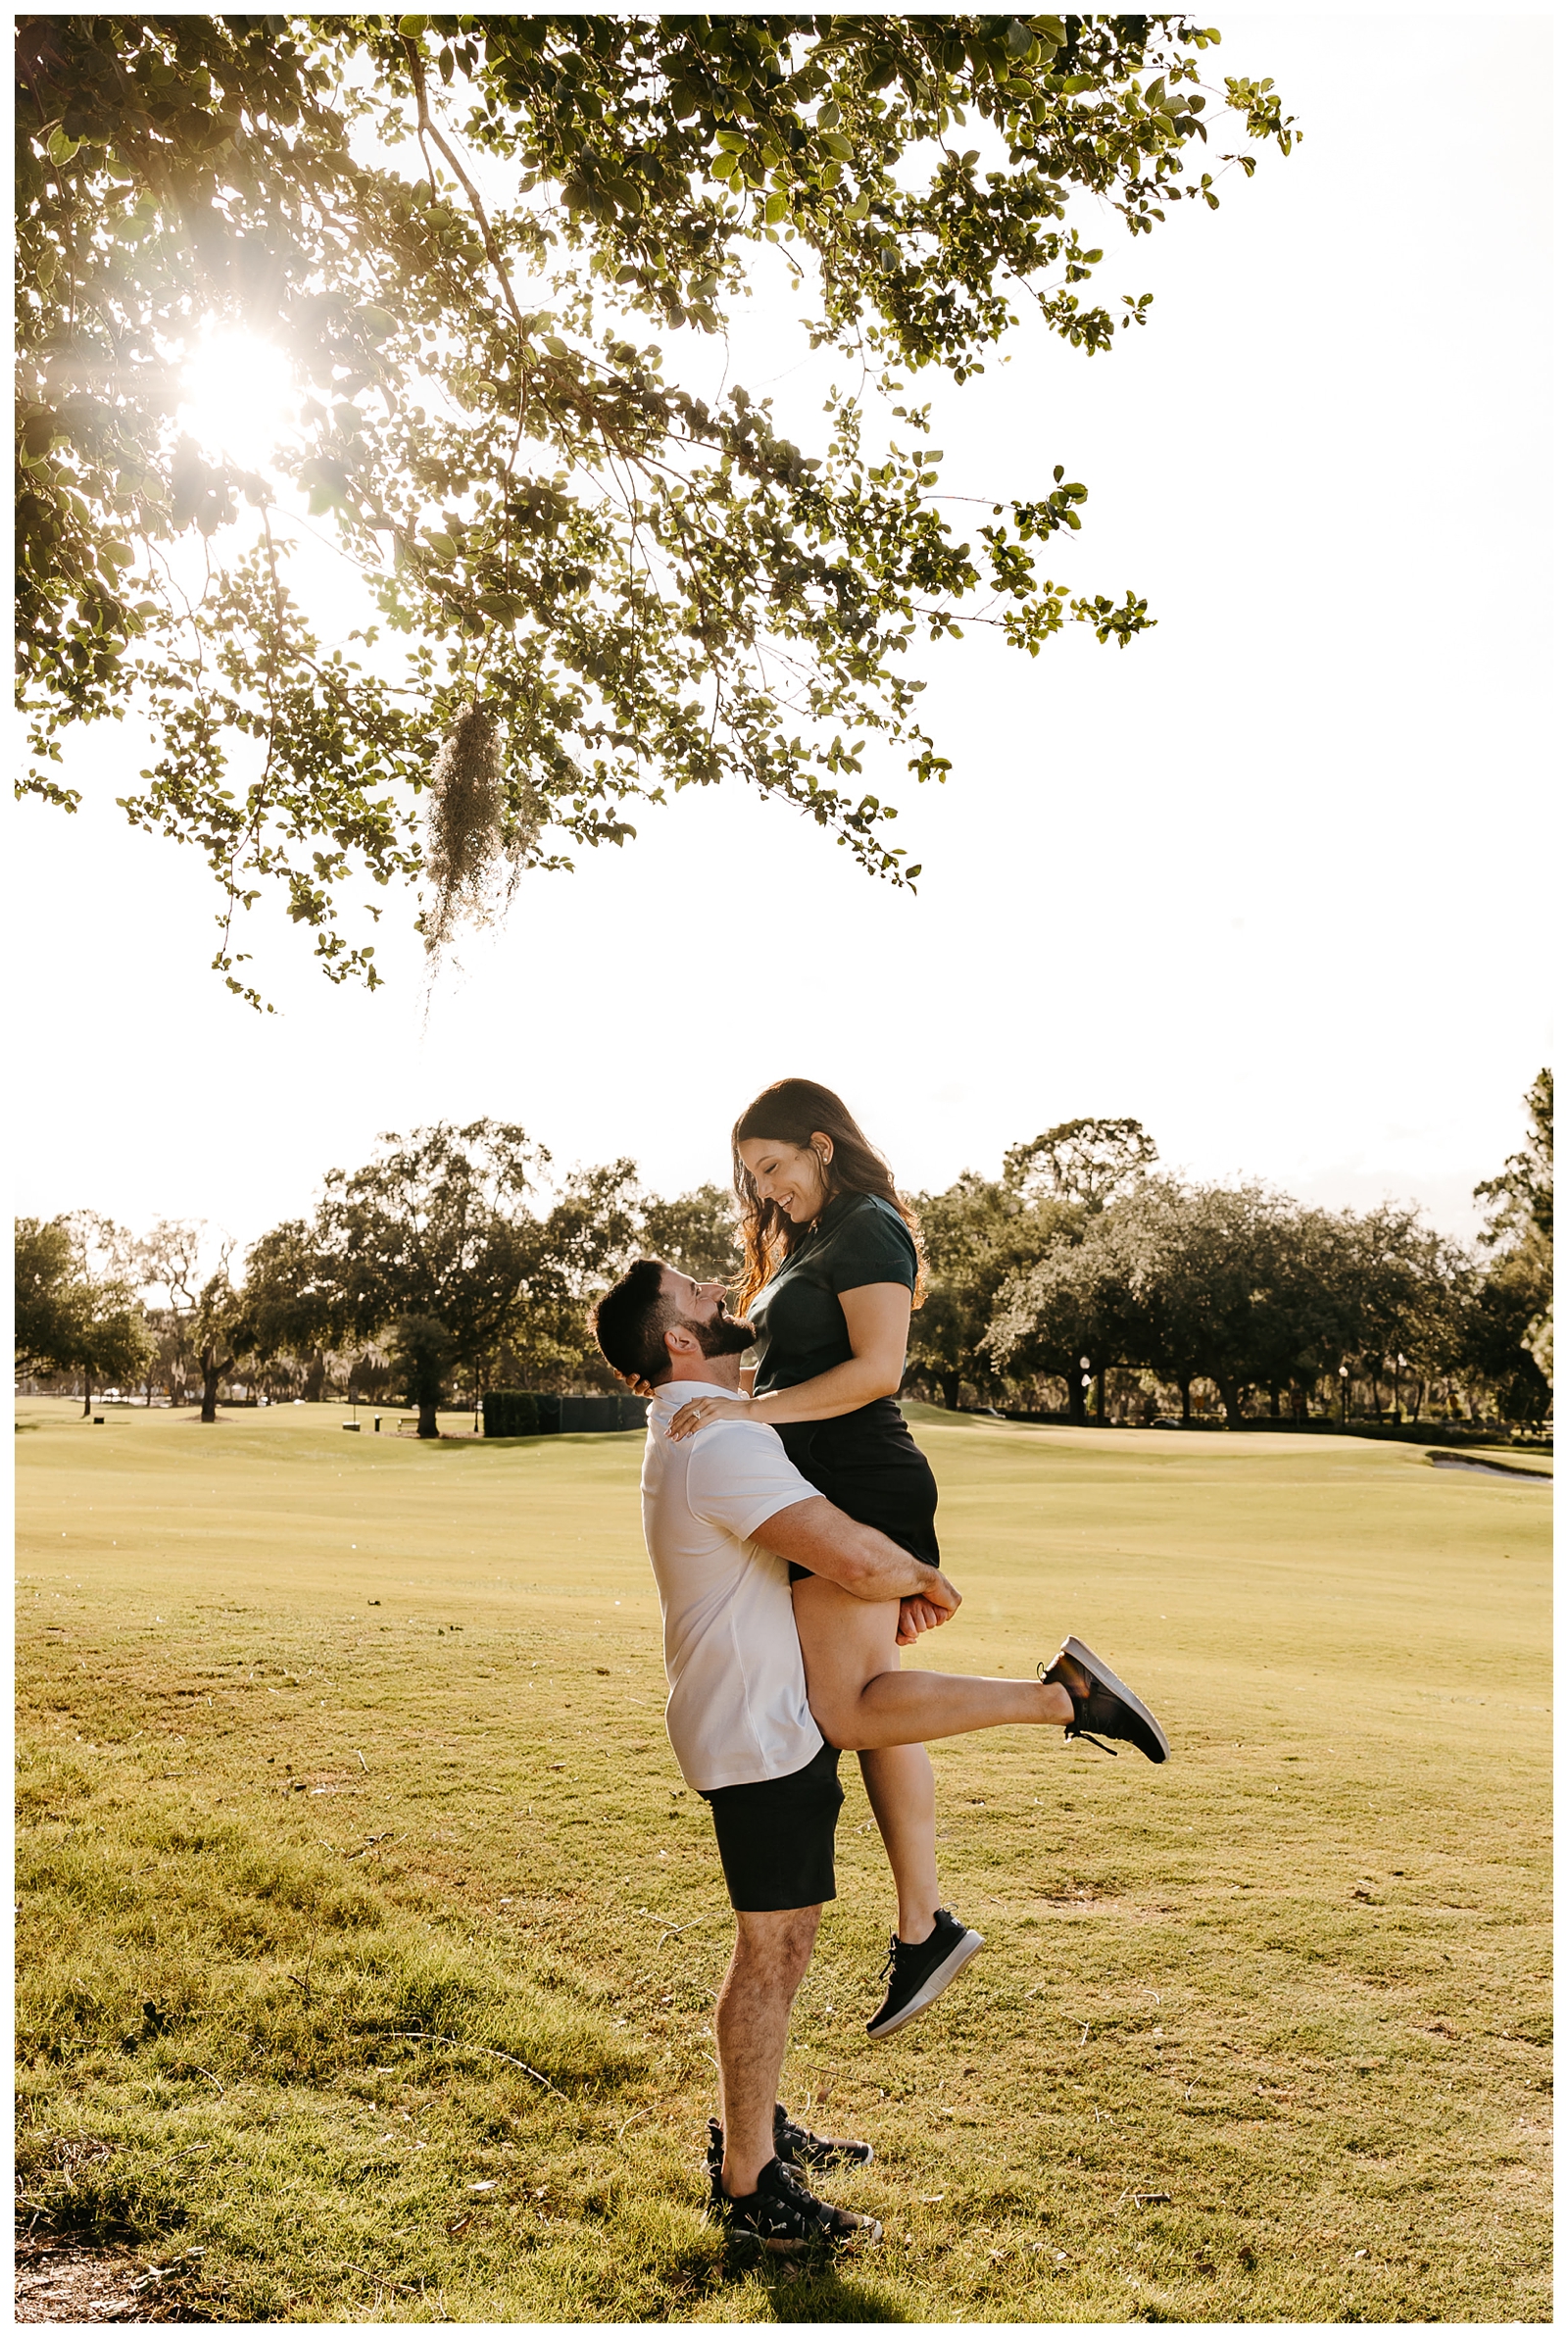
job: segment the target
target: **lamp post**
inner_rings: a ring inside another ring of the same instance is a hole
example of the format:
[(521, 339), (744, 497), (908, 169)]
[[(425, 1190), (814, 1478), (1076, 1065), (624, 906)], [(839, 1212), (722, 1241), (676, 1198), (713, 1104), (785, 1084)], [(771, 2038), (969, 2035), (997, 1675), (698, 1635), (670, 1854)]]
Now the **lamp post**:
[(1407, 1361), (1401, 1353), (1397, 1353), (1395, 1360), (1394, 1396), (1394, 1416), (1395, 1425), (1400, 1425), (1400, 1372), (1408, 1368)]
[(1342, 1412), (1342, 1427), (1348, 1427), (1348, 1414), (1349, 1368), (1343, 1363), (1339, 1368), (1339, 1373), (1341, 1384)]

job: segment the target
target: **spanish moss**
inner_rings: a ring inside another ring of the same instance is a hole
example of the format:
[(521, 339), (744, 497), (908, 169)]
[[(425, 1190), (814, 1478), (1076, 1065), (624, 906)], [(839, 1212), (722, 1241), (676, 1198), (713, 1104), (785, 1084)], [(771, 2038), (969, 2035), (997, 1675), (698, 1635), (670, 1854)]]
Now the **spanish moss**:
[(500, 740), (494, 716), (472, 705), (459, 716), (433, 766), (425, 871), (431, 896), (420, 920), (427, 955), (434, 961), (447, 949), (461, 926), (480, 931), (492, 924), (509, 904), (541, 823), (540, 809), (530, 790), (518, 802), (509, 804), (504, 784)]

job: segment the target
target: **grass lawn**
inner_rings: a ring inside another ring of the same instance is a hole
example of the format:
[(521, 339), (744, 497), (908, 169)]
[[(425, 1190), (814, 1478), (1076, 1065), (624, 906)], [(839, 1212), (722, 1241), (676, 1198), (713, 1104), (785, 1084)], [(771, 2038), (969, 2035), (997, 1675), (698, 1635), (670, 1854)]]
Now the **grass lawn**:
[(664, 1736), (657, 1607), (639, 1534), (637, 1435), (435, 1445), (342, 1430), (332, 1408), (192, 1417), (112, 1412), (100, 1429), (60, 1402), (20, 1407), (19, 2168), (24, 2224), (136, 2240), (197, 2313), (253, 2320), (1511, 2320), (1548, 2317), (1548, 1492), (1541, 1485), (1429, 1467), (1420, 1450), (1343, 1438), (1038, 1429), (909, 1411), (942, 1483), (944, 1550), (967, 1604), (928, 1652), (944, 1667), (1027, 1672), (1072, 1627), (1147, 1694), (1173, 1740), (1165, 1769), (1019, 1728), (936, 1748), (946, 1885), (989, 1946), (934, 2012), (884, 2045), (864, 2037), (891, 1915), (887, 1874), (851, 1760), (836, 1901), (798, 2007), (785, 2099), (819, 2127), (872, 2138), (876, 2165), (835, 2180), (833, 2195), (883, 2219), (884, 2244), (834, 2271), (734, 2260), (703, 2220), (699, 2159), (712, 2095), (709, 2024), (730, 1928), (704, 1805), (681, 1787)]

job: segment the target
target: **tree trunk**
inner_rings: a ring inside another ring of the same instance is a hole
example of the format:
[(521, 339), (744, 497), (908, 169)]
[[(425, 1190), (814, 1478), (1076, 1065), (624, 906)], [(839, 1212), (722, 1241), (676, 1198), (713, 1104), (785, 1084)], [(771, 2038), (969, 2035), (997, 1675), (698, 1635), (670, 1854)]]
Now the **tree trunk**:
[(1269, 1387), (1269, 1414), (1271, 1420), (1278, 1422), (1280, 1416), (1279, 1388), (1276, 1384), (1271, 1383)]
[(1375, 1362), (1370, 1377), (1370, 1395), (1376, 1424), (1381, 1427), (1383, 1419), (1380, 1389), (1379, 1365)]
[(427, 1402), (422, 1400), (418, 1402), (416, 1434), (420, 1438), (438, 1438), (440, 1434), (437, 1423), (437, 1406), (434, 1400)]
[(201, 1422), (212, 1424), (217, 1421), (218, 1393), (219, 1384), (222, 1374), (222, 1368), (216, 1364), (210, 1367), (203, 1365), (203, 1391), (200, 1415)]
[(83, 1418), (90, 1418), (92, 1401), (90, 1372), (84, 1369), (84, 1394)]
[(1102, 1427), (1107, 1426), (1106, 1404), (1106, 1374), (1105, 1368), (1102, 1367), (1096, 1375), (1096, 1413), (1097, 1424)]
[(1087, 1418), (1081, 1368), (1074, 1362), (1072, 1368), (1064, 1375), (1067, 1389), (1069, 1424), (1084, 1425)]
[(1228, 1430), (1240, 1430), (1245, 1423), (1242, 1409), (1242, 1385), (1232, 1380), (1217, 1378), (1216, 1383), (1220, 1391)]
[(938, 1375), (938, 1383), (941, 1389), (945, 1408), (950, 1411), (957, 1411), (961, 1375), (957, 1373), (943, 1373)]
[(1192, 1418), (1191, 1396), (1191, 1379), (1184, 1376), (1179, 1383), (1181, 1398), (1181, 1406), (1182, 1423), (1185, 1428), (1191, 1426)]

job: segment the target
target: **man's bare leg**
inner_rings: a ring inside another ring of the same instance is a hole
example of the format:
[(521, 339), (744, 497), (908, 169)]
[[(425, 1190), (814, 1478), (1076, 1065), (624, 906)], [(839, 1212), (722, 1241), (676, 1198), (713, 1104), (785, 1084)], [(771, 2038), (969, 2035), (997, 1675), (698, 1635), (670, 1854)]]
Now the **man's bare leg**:
[(822, 1914), (820, 1906), (766, 1913), (737, 1912), (737, 1934), (730, 1964), (717, 2000), (714, 2028), (719, 2072), (720, 2117), (724, 2133), (723, 2189), (732, 2200), (755, 2194), (761, 2170), (774, 2156), (774, 2115), (793, 2002), (809, 1962)]

